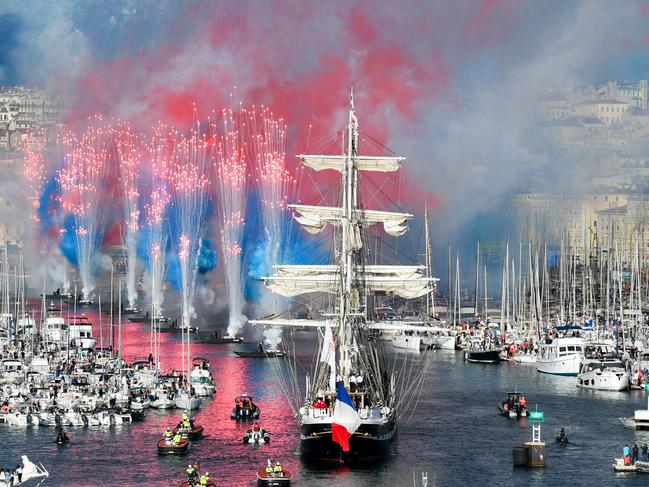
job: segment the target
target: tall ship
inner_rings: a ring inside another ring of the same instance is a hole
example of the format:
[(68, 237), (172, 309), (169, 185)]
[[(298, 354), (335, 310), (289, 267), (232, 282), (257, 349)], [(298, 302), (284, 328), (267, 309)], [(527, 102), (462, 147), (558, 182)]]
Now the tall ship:
[[(330, 296), (329, 305), (314, 319), (283, 319), (277, 315), (250, 323), (268, 326), (294, 326), (302, 328), (319, 327), (318, 340), (319, 359), (306, 376), (305, 395), (303, 401), (297, 398), (295, 410), (300, 430), (302, 456), (306, 459), (354, 461), (372, 459), (383, 456), (388, 451), (397, 431), (397, 420), (402, 412), (402, 407), (421, 391), (421, 383), (404, 385), (407, 380), (421, 381), (425, 369), (420, 362), (411, 362), (414, 371), (411, 377), (404, 373), (400, 375), (394, 365), (394, 353), (384, 349), (386, 341), (380, 340), (380, 334), (386, 332), (425, 332), (431, 325), (422, 321), (382, 320), (376, 310), (380, 305), (378, 297), (405, 300), (426, 297), (435, 287), (427, 265), (377, 265), (378, 258), (371, 258), (366, 231), (370, 226), (379, 225), (388, 236), (402, 236), (407, 230), (413, 214), (365, 209), (359, 194), (359, 185), (363, 172), (370, 171), (389, 173), (398, 171), (404, 158), (397, 156), (376, 156), (362, 154), (359, 149), (359, 125), (355, 110), (352, 90), (346, 128), (342, 138), (343, 153), (339, 155), (297, 155), (304, 165), (316, 171), (333, 170), (340, 173), (341, 188), (337, 206), (333, 207), (293, 204), (288, 206), (303, 229), (313, 234), (320, 233), (328, 225), (333, 226), (333, 262), (325, 265), (275, 265), (273, 275), (264, 278), (266, 286), (275, 293), (285, 297), (291, 297), (312, 293), (324, 293)], [(336, 440), (336, 410), (344, 400), (354, 409), (358, 423), (344, 448)], [(339, 397), (340, 385), (344, 386), (344, 398)]]

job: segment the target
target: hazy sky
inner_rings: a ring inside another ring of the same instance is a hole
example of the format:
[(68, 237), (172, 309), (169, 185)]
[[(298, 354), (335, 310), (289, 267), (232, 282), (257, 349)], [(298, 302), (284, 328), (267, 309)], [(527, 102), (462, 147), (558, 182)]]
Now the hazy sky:
[(649, 78), (649, 2), (592, 0), (579, 1), (443, 0), (420, 2), (323, 2), (287, 1), (232, 2), (132, 1), (0, 1), (0, 83), (56, 87), (73, 95), (72, 124), (96, 112), (129, 119), (144, 127), (161, 118), (179, 125), (190, 123), (194, 103), (204, 114), (232, 103), (230, 96), (236, 85), (236, 97), (248, 104), (268, 105), (289, 124), (289, 153), (304, 148), (311, 125), (311, 142), (341, 126), (349, 87), (354, 84), (361, 127), (408, 159), (399, 199), (403, 205), (421, 204), (424, 198), (432, 203), (437, 233), (449, 238), (483, 212), (498, 207), (510, 193), (533, 186), (544, 188), (571, 187), (564, 163), (546, 156), (547, 142), (534, 124), (534, 96), (540, 87), (565, 84), (588, 85), (612, 79)]

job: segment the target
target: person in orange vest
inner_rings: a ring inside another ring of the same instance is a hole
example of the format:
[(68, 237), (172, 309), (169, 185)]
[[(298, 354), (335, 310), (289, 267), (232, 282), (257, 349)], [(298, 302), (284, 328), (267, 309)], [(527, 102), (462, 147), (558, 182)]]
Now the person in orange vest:
[(526, 408), (526, 404), (527, 402), (525, 397), (521, 395), (519, 403), (522, 410)]

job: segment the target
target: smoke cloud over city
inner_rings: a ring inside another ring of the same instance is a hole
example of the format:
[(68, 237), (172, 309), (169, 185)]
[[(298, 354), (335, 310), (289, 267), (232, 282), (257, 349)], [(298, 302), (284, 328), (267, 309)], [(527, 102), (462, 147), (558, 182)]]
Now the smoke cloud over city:
[[(367, 134), (407, 158), (404, 177), (390, 183), (398, 196), (377, 202), (387, 207), (395, 205), (421, 213), (425, 202), (429, 205), (437, 247), (460, 240), (472, 247), (480, 234), (480, 220), (490, 213), (499, 214), (514, 193), (550, 191), (578, 192), (590, 186), (597, 161), (584, 152), (567, 158), (555, 135), (539, 124), (539, 94), (552, 89), (597, 85), (611, 79), (641, 79), (649, 61), (647, 41), (649, 6), (641, 2), (554, 2), (539, 10), (538, 3), (486, 0), (404, 5), (395, 10), (393, 2), (298, 2), (176, 2), (36, 2), (0, 5), (0, 30), (8, 48), (0, 56), (0, 83), (50, 87), (71, 97), (66, 123), (82, 127), (89, 116), (125, 119), (143, 131), (162, 120), (187, 130), (196, 119), (211, 117), (211, 111), (242, 104), (268, 107), (287, 124), (286, 151), (290, 169), (296, 167), (292, 155), (318, 143), (343, 126), (349, 90), (353, 85), (359, 122)], [(298, 198), (307, 203), (318, 203), (318, 184), (306, 179)], [(512, 237), (506, 212), (491, 225), (503, 240)], [(410, 246), (422, 248), (413, 231)]]

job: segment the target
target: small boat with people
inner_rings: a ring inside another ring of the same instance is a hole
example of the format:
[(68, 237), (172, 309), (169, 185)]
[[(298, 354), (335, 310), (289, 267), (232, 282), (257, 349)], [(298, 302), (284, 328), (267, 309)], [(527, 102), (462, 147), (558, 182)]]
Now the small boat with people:
[(243, 337), (239, 337), (226, 335), (222, 335), (219, 329), (207, 332), (198, 332), (198, 343), (220, 344), (239, 343), (243, 343), (244, 341)]
[(204, 474), (201, 474), (200, 469), (200, 464), (196, 463), (197, 464), (191, 464), (185, 469), (185, 473), (187, 477), (186, 481), (182, 483), (180, 487), (216, 487), (216, 483), (211, 480), (209, 472), (206, 471)]
[(498, 347), (487, 342), (478, 337), (472, 337), (467, 341), (464, 355), (464, 359), (469, 362), (478, 363), (496, 364), (500, 362), (500, 353), (501, 351)]
[(178, 433), (185, 439), (193, 441), (198, 439), (202, 437), (204, 429), (203, 426), (199, 425), (195, 423), (195, 418), (190, 418), (187, 413), (183, 413), (182, 420), (178, 423), (176, 427), (172, 432), (174, 435)]
[(498, 410), (501, 415), (511, 418), (519, 418), (527, 416), (527, 401), (523, 393), (515, 390), (512, 392), (508, 392), (506, 400), (498, 405)]
[(269, 460), (265, 469), (259, 469), (257, 472), (258, 486), (263, 487), (280, 487), (290, 485), (291, 480), (293, 475), (292, 472), (282, 466), (280, 462), (278, 462), (273, 466), (271, 461)]
[(253, 401), (252, 397), (246, 394), (243, 394), (235, 398), (235, 406), (232, 411), (231, 415), (231, 419), (239, 421), (242, 420), (249, 420), (258, 419), (260, 415), (260, 409)]
[(555, 442), (559, 444), (568, 444), (569, 442), (568, 438), (563, 427), (562, 426), (559, 435), (555, 438)]
[(253, 428), (249, 429), (245, 434), (243, 438), (243, 443), (260, 445), (270, 443), (270, 433), (266, 430), (260, 427), (260, 425), (255, 421)]
[(178, 432), (174, 434), (168, 429), (164, 437), (157, 442), (157, 449), (158, 455), (185, 455), (188, 451), (189, 445), (189, 441), (181, 436)]
[(244, 358), (271, 358), (282, 357), (286, 354), (280, 350), (267, 350), (264, 346), (262, 342), (259, 342), (257, 350), (253, 351), (245, 351), (235, 350), (234, 353), (238, 356)]
[(19, 457), (20, 461), (14, 468), (10, 469), (6, 468), (2, 470), (8, 475), (5, 477), (6, 485), (18, 486), (23, 485), (37, 486), (42, 484), (49, 475), (49, 473), (42, 464), (37, 465), (30, 461), (26, 454)]

